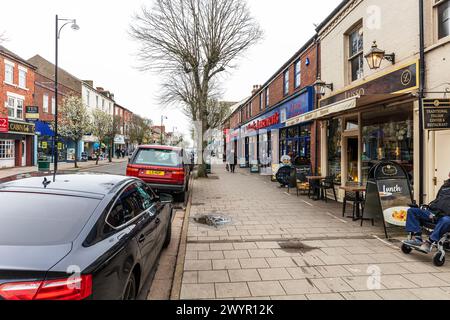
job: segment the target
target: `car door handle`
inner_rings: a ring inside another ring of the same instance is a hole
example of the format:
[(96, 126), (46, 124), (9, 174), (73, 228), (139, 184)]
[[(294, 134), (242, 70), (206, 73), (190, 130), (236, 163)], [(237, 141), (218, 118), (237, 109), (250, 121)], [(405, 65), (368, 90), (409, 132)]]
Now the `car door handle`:
[(141, 235), (139, 238), (138, 242), (142, 244), (143, 243), (144, 243), (146, 239), (145, 235)]

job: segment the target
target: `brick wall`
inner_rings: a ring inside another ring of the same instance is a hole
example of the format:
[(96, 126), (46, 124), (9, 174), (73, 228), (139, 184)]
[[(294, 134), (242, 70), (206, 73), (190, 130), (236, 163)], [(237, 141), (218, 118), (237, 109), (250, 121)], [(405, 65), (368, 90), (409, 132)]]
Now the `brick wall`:
[[(34, 70), (30, 66), (26, 65), (19, 61), (12, 58), (13, 57), (6, 56), (0, 53), (0, 116), (6, 117), (8, 114), (6, 106), (7, 100), (7, 92), (19, 95), (24, 97), (24, 114), (25, 112), (25, 107), (33, 105), (33, 98), (34, 88), (35, 74)], [(9, 60), (15, 64), (14, 69), (13, 85), (7, 84), (5, 82), (5, 59)], [(26, 88), (18, 88), (19, 80), (19, 66), (23, 67), (27, 69), (26, 84)]]

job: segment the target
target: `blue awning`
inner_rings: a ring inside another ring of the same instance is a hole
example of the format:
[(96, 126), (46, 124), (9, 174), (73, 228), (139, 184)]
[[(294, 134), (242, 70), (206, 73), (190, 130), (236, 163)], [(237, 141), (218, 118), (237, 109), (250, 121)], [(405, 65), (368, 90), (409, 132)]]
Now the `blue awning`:
[(35, 132), (37, 135), (44, 136), (54, 136), (54, 132), (51, 128), (49, 124), (46, 122), (40, 121), (36, 121), (35, 124)]

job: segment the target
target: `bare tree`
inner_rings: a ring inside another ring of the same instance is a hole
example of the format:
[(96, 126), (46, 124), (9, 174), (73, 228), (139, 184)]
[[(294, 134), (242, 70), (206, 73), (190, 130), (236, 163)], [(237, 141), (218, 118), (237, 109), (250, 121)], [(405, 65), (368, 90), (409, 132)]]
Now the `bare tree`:
[[(78, 146), (84, 135), (91, 130), (91, 119), (87, 108), (79, 97), (75, 96), (71, 96), (64, 99), (63, 103), (59, 111), (60, 115), (58, 119), (58, 127), (59, 135), (65, 138), (67, 138), (75, 142), (75, 168), (78, 168)], [(54, 126), (53, 122), (52, 126)]]
[[(165, 76), (164, 88), (166, 95), (165, 102), (180, 102), (184, 104), (185, 110), (192, 120), (199, 123), (197, 130), (201, 136), (210, 129), (208, 101), (214, 98), (214, 92), (217, 88), (217, 76), (229, 68), (234, 67), (235, 60), (262, 37), (262, 32), (259, 26), (250, 14), (249, 8), (244, 0), (156, 0), (151, 10), (143, 6), (141, 14), (136, 15), (130, 31), (132, 37), (140, 43), (140, 49), (138, 55), (142, 63), (141, 67), (144, 71), (151, 70)], [(199, 176), (206, 176), (206, 166), (202, 164), (199, 167)], [(199, 155), (207, 143), (206, 139), (202, 138), (202, 144), (199, 148)]]
[(107, 140), (111, 135), (112, 130), (113, 132), (113, 117), (109, 114), (99, 109), (95, 109), (92, 113), (92, 132), (94, 136), (98, 139), (100, 146), (96, 153), (97, 158), (96, 162), (97, 166), (99, 161), (102, 146)]

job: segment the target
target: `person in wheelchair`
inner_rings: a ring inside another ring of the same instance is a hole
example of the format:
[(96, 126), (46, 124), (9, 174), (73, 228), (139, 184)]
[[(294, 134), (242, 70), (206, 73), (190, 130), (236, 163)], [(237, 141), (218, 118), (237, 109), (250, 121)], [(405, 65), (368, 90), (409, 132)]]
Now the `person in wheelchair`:
[[(406, 229), (407, 232), (413, 235), (412, 240), (406, 241), (405, 244), (416, 248), (425, 253), (431, 253), (433, 245), (439, 242), (444, 235), (450, 231), (450, 172), (449, 174), (449, 180), (447, 180), (441, 188), (436, 199), (427, 208), (412, 208), (408, 210)], [(437, 224), (434, 230), (427, 241), (424, 241), (422, 235), (422, 226), (427, 223)]]

